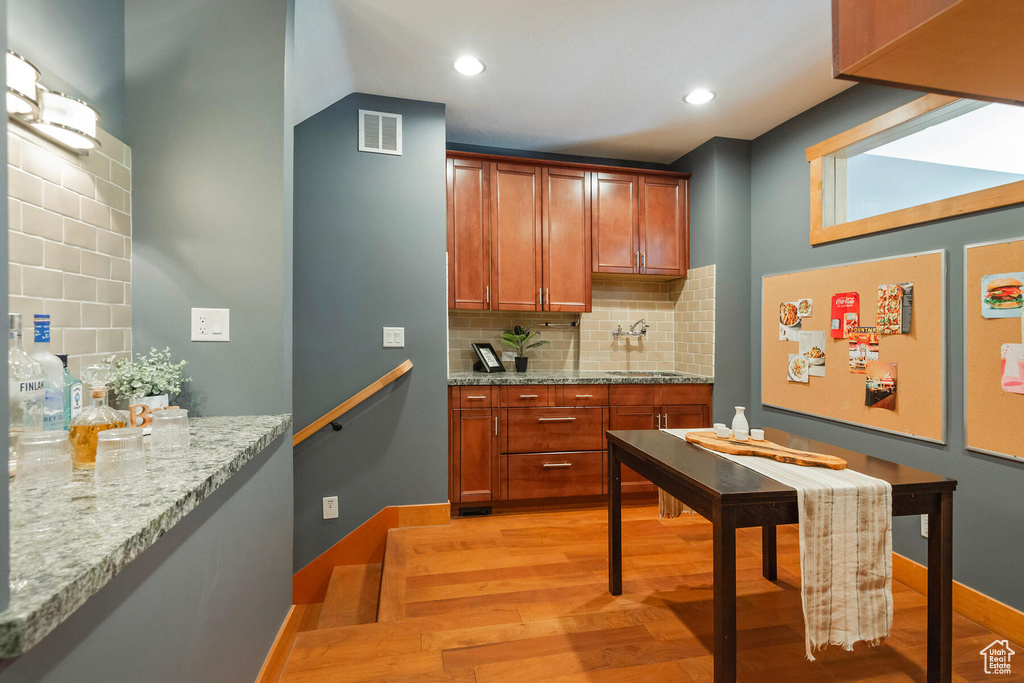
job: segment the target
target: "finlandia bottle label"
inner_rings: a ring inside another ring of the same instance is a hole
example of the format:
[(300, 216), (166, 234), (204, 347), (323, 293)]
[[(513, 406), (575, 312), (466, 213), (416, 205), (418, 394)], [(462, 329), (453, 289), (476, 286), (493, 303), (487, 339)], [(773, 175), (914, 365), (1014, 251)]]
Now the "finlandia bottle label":
[(20, 381), (16, 379), (9, 379), (9, 397), (12, 402), (16, 401), (20, 403), (35, 403), (43, 400), (45, 389), (45, 381), (42, 379)]

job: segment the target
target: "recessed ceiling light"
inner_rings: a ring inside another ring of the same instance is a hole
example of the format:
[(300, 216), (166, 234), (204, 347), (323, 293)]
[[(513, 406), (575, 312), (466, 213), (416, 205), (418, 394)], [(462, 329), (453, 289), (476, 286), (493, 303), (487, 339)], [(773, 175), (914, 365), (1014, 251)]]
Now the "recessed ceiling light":
[(696, 89), (689, 93), (683, 100), (687, 103), (697, 105), (704, 104), (715, 98), (715, 93), (705, 89)]
[(481, 73), (485, 70), (485, 65), (479, 60), (472, 56), (467, 55), (458, 58), (454, 63), (454, 68), (460, 73), (464, 75), (477, 75)]

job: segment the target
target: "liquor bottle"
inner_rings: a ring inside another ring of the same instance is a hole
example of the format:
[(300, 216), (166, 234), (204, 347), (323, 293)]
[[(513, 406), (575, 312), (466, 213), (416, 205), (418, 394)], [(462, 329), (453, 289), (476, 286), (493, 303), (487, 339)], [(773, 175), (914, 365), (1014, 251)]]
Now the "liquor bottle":
[(107, 386), (113, 375), (110, 365), (92, 365), (83, 370), (83, 381), (87, 385), (91, 404), (84, 408), (80, 414), (71, 421), (69, 435), (72, 446), (72, 459), (74, 467), (82, 469), (94, 469), (99, 432), (109, 429), (125, 427), (126, 422), (123, 416), (108, 405)]
[(25, 432), (42, 430), (45, 383), (45, 376), (40, 365), (29, 356), (22, 348), (21, 314), (9, 314), (9, 462), (9, 471), (13, 473), (17, 455), (18, 437)]
[(63, 365), (58, 357), (50, 352), (50, 316), (46, 314), (35, 314), (34, 319), (34, 352), (30, 355), (41, 367), (45, 376), (43, 430), (64, 430), (64, 375)]
[(64, 431), (69, 430), (71, 421), (84, 409), (84, 399), (83, 382), (71, 374), (68, 369), (68, 354), (56, 354), (63, 364), (64, 398)]

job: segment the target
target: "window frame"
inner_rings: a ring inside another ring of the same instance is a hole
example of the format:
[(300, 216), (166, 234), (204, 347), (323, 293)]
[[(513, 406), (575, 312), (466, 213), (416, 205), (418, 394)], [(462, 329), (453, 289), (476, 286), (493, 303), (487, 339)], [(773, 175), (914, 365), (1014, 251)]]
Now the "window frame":
[(830, 212), (830, 219), (846, 209), (840, 195), (845, 192), (845, 157), (880, 144), (885, 138), (896, 139), (931, 124), (938, 117), (948, 115), (949, 108), (968, 109), (987, 104), (958, 97), (936, 94), (929, 94), (806, 149), (806, 157), (810, 167), (810, 244), (814, 246), (938, 220), (1016, 204), (1024, 203), (1024, 180), (1010, 183), (856, 220), (825, 225), (825, 215)]

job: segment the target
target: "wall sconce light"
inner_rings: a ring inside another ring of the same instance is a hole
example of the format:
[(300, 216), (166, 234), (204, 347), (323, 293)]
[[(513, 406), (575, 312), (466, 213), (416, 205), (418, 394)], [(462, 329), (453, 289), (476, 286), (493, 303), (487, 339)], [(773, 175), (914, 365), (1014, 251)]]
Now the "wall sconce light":
[(100, 147), (100, 143), (96, 137), (96, 130), (99, 117), (98, 113), (84, 102), (59, 92), (48, 90), (40, 86), (38, 90), (40, 109), (38, 116), (29, 123), (35, 130), (78, 153), (83, 153)]
[(35, 117), (39, 112), (37, 96), (37, 87), (40, 74), (34, 65), (13, 51), (8, 51), (6, 55), (6, 81), (7, 89), (6, 104), (8, 113), (30, 117)]
[(11, 119), (31, 129), (78, 154), (86, 154), (90, 150), (100, 148), (100, 143), (96, 136), (99, 114), (85, 102), (59, 92), (50, 90), (39, 83), (40, 73), (36, 67), (13, 51), (8, 51), (6, 56), (7, 80), (7, 110)]

